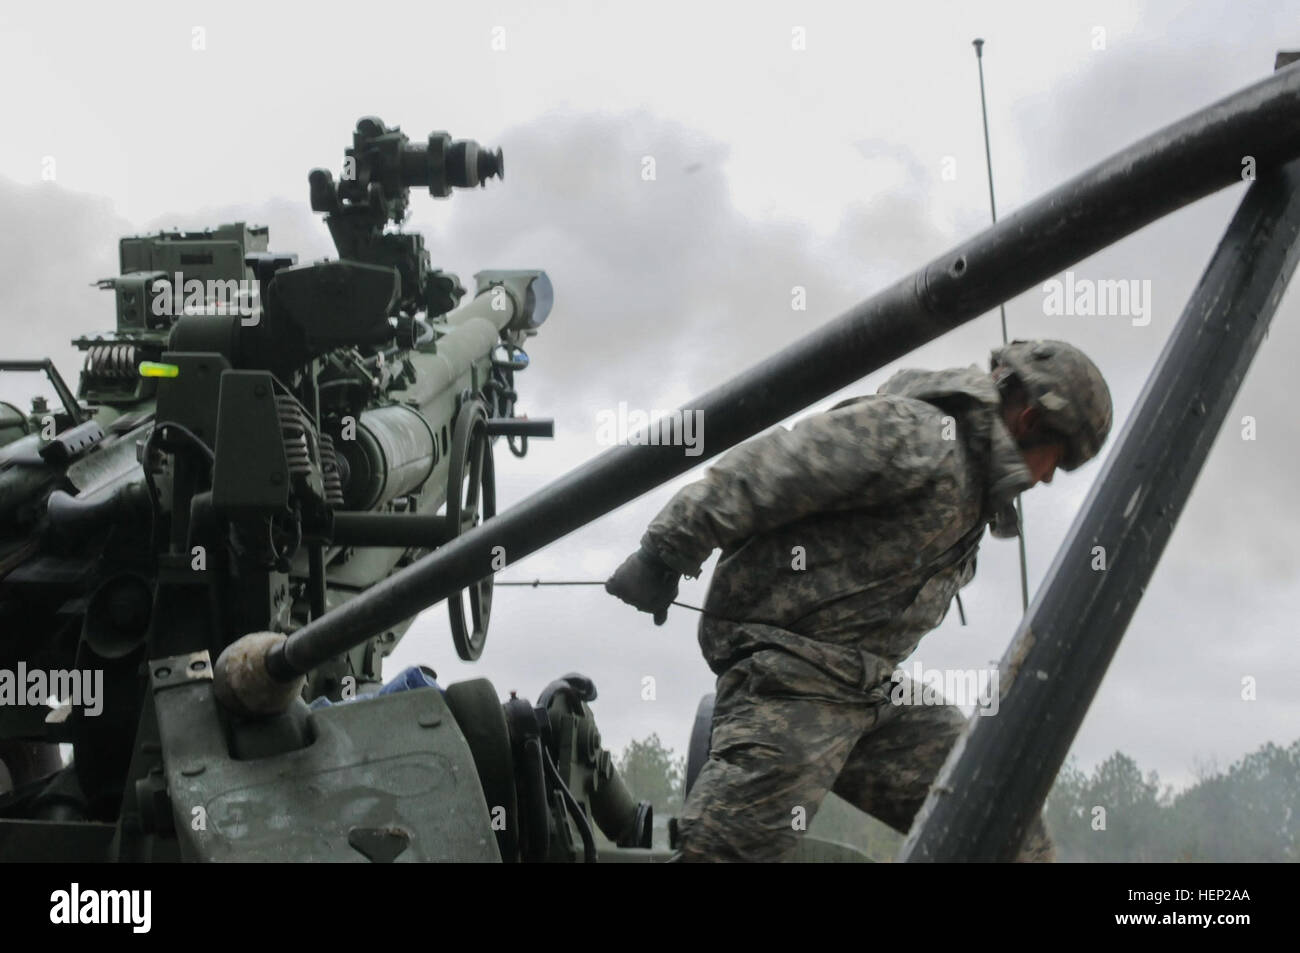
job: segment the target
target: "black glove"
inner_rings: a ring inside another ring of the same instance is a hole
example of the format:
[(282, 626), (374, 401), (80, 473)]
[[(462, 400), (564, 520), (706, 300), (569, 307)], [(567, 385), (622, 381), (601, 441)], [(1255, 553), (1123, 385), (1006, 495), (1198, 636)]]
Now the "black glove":
[(638, 609), (653, 614), (655, 625), (661, 625), (665, 622), (668, 608), (676, 598), (681, 574), (667, 565), (655, 554), (643, 547), (627, 558), (605, 584), (606, 591)]

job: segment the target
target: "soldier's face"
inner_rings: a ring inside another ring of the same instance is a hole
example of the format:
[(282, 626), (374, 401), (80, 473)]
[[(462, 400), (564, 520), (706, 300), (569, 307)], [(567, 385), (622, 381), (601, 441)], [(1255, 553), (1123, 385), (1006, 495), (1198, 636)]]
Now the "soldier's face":
[(1009, 431), (1020, 447), (1021, 452), (1034, 483), (1051, 483), (1057, 468), (1065, 457), (1066, 449), (1064, 443), (1052, 439), (1040, 430), (1038, 412), (1034, 407), (1022, 407), (1007, 408), (1005, 417)]
[(1061, 443), (1051, 443), (1031, 447), (1021, 450), (1027, 466), (1035, 483), (1051, 483), (1055, 472), (1064, 456), (1065, 448)]

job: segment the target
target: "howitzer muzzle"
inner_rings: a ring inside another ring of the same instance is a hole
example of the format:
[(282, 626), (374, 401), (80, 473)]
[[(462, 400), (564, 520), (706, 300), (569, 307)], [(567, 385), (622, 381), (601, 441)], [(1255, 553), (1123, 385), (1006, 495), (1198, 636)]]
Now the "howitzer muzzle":
[(500, 332), (524, 332), (537, 329), (547, 320), (553, 303), (553, 287), (546, 272), (538, 270), (486, 270), (475, 273), (477, 288), (473, 299), (446, 315), (445, 320), (452, 325), (461, 324), (473, 317), (486, 318)]

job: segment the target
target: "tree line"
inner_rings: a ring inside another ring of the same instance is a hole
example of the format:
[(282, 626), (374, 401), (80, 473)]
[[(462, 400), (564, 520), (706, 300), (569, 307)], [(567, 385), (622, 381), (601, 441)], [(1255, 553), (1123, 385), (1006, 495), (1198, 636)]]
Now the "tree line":
[[(1294, 862), (1300, 859), (1300, 741), (1284, 747), (1268, 742), (1222, 771), (1201, 767), (1196, 782), (1180, 792), (1161, 782), (1156, 771), (1143, 774), (1135, 760), (1118, 750), (1088, 774), (1071, 757), (1061, 769), (1045, 804), (1045, 822), (1057, 846), (1058, 860), (1066, 862)], [(652, 802), (656, 819), (656, 846), (666, 845), (666, 819), (681, 812), (686, 761), (654, 735), (628, 743), (617, 760), (620, 773), (635, 797)], [(831, 794), (810, 824), (810, 833), (856, 847), (876, 861), (892, 861), (904, 836)]]

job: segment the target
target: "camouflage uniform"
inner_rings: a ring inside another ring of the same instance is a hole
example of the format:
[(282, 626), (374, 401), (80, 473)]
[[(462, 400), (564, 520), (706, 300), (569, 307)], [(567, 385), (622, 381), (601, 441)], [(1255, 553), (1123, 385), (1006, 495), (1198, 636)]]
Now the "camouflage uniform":
[[(974, 577), (977, 542), (987, 524), (998, 537), (1015, 535), (1014, 496), (1033, 482), (1021, 454), (1002, 420), (1000, 397), (990, 374), (973, 367), (935, 372), (904, 371), (891, 378), (878, 395), (856, 398), (800, 422), (791, 431), (780, 427), (727, 453), (701, 480), (680, 490), (650, 525), (641, 544), (678, 572), (695, 577), (714, 548), (722, 548), (699, 627), (700, 648), (718, 679), (710, 758), (694, 784), (679, 825), (682, 859), (773, 860), (788, 858), (796, 848), (796, 817), (812, 818), (828, 790), (905, 833), (967, 720), (955, 706), (891, 705), (891, 675), (926, 633), (941, 623), (956, 592)], [(1027, 839), (1021, 859), (1051, 860), (1052, 849), (1040, 820)]]

